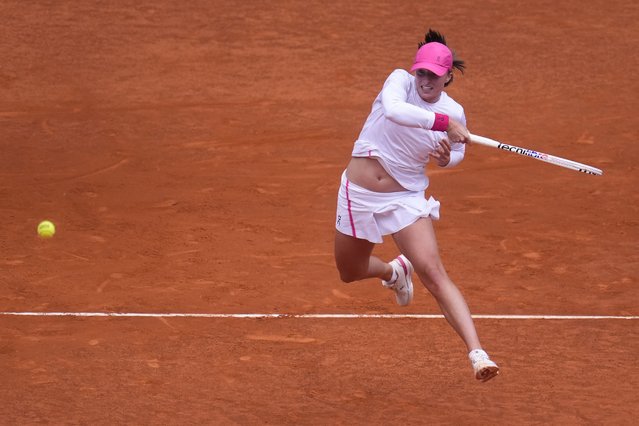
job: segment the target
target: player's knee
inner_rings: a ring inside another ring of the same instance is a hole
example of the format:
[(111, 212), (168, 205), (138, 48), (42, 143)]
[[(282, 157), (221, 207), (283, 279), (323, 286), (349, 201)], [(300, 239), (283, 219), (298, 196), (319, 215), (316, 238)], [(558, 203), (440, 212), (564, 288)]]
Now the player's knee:
[(439, 262), (435, 264), (425, 265), (416, 269), (417, 274), (424, 285), (432, 294), (436, 295), (440, 293), (443, 287), (449, 284), (450, 281), (442, 264)]
[(355, 281), (361, 280), (365, 275), (366, 270), (361, 268), (357, 268), (352, 265), (348, 265), (347, 267), (340, 267), (338, 264), (338, 269), (340, 278), (342, 282), (347, 283), (351, 283)]
[(357, 280), (357, 269), (349, 259), (342, 258), (336, 256), (335, 260), (335, 264), (338, 272), (340, 280), (345, 283), (350, 283)]
[(442, 293), (442, 289), (444, 288), (444, 284), (440, 281), (431, 280), (430, 278), (425, 278), (427, 279), (421, 279), (422, 282), (429, 292), (436, 297), (440, 294)]
[(339, 273), (341, 281), (345, 283), (351, 283), (360, 279), (359, 275), (355, 273), (352, 271), (344, 271), (340, 270)]

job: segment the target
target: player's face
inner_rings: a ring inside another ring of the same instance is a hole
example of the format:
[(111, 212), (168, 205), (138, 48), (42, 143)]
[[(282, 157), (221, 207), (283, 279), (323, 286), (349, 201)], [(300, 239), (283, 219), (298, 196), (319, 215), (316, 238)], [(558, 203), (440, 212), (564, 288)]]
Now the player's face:
[(450, 71), (440, 77), (431, 71), (426, 69), (417, 69), (415, 73), (415, 79), (418, 93), (423, 100), (430, 103), (433, 103), (438, 101), (446, 83), (451, 79), (451, 73)]

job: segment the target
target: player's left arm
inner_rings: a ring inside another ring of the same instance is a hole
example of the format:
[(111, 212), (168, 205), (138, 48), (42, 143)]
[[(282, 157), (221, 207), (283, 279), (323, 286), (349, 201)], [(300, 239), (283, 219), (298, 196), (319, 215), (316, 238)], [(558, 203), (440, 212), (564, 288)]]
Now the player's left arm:
[(447, 138), (443, 138), (439, 143), (436, 149), (429, 154), (430, 158), (437, 162), (438, 166), (447, 168), (455, 166), (461, 162), (464, 156), (465, 148), (465, 144), (461, 143), (451, 143)]
[(449, 162), (446, 165), (442, 166), (447, 168), (454, 167), (459, 164), (463, 160), (465, 152), (465, 145), (467, 144), (461, 143), (452, 143), (451, 145), (449, 157), (450, 156)]
[[(437, 162), (440, 167), (449, 168), (457, 166), (463, 160), (465, 153), (465, 143), (451, 143), (447, 138), (443, 138), (436, 150), (429, 155)], [(459, 121), (465, 128), (466, 124), (466, 118), (462, 108), (461, 116), (457, 117), (452, 117)]]

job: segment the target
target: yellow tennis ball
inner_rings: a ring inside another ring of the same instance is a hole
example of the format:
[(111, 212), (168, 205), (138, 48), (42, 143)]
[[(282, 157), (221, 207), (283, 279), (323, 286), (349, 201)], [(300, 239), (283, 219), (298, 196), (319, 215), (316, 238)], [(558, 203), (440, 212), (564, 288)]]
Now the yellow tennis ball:
[(51, 222), (46, 220), (41, 222), (40, 222), (37, 228), (38, 235), (42, 238), (52, 238), (55, 233), (55, 225)]

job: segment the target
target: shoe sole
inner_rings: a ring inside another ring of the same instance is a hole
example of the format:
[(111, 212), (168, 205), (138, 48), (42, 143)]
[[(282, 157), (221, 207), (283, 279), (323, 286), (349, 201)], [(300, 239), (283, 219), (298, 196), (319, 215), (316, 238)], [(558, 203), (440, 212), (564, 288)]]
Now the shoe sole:
[(481, 362), (476, 370), (476, 376), (475, 374), (476, 379), (482, 381), (480, 382), (485, 382), (499, 375), (499, 367), (491, 362), (489, 363)]

